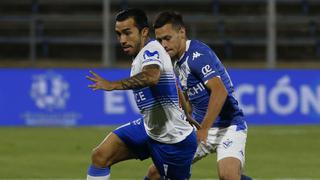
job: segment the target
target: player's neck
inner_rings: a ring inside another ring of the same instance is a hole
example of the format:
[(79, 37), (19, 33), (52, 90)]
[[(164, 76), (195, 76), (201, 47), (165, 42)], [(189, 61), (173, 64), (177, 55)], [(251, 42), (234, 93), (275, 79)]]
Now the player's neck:
[(182, 40), (181, 41), (180, 48), (178, 54), (178, 59), (181, 59), (184, 54), (186, 51), (186, 41), (188, 40), (184, 39)]
[(143, 37), (141, 41), (140, 50), (147, 44), (148, 44), (149, 40), (150, 42), (150, 37), (146, 36), (148, 37)]
[(150, 40), (150, 37), (142, 37), (139, 48), (136, 54), (133, 55), (133, 57), (134, 59), (137, 55), (143, 48)]

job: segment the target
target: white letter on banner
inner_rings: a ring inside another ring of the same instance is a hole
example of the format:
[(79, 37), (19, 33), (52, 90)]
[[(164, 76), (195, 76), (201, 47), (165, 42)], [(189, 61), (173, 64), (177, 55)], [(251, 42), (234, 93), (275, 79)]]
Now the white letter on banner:
[[(298, 98), (297, 93), (294, 88), (289, 86), (290, 80), (291, 79), (287, 76), (284, 76), (284, 77), (279, 80), (278, 79), (277, 86), (272, 89), (270, 93), (269, 100), (270, 106), (272, 110), (280, 115), (287, 115), (293, 112), (294, 112), (297, 107), (298, 103)], [(282, 105), (279, 103), (279, 99), (278, 99), (281, 94), (283, 94), (287, 96), (288, 98), (288, 102), (286, 105)]]
[(130, 106), (134, 112), (138, 114), (139, 112), (139, 110), (136, 103), (134, 95), (132, 91), (127, 91), (126, 90), (129, 101)]
[(263, 85), (258, 85), (257, 90), (257, 110), (259, 114), (266, 114), (266, 103), (267, 105), (266, 96), (267, 96), (266, 93), (266, 87)]
[(239, 102), (239, 106), (242, 107), (245, 114), (253, 114), (255, 113), (255, 109), (254, 105), (244, 105), (242, 102), (242, 96), (244, 96), (244, 94), (253, 94), (255, 90), (253, 85), (248, 84), (241, 84), (243, 85), (239, 85), (235, 91), (235, 96), (238, 100)]
[(105, 109), (104, 107), (105, 113), (110, 114), (124, 114), (126, 111), (124, 104), (124, 96), (123, 92), (125, 91), (111, 91), (107, 92), (104, 92), (104, 99)]
[(300, 89), (301, 97), (301, 113), (307, 115), (310, 113), (310, 106), (312, 106), (319, 115), (320, 113), (320, 86), (317, 86), (317, 92), (318, 93), (314, 94), (313, 93), (309, 86), (305, 85), (302, 85)]

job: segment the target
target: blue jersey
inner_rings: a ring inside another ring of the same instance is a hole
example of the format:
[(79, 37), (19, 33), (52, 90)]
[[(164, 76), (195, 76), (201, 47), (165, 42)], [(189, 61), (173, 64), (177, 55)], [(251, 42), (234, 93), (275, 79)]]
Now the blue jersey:
[(207, 89), (205, 85), (209, 79), (216, 77), (220, 77), (225, 87), (228, 92), (228, 95), (220, 113), (213, 125), (213, 127), (227, 127), (231, 125), (238, 125), (238, 127), (242, 129), (245, 128), (244, 116), (242, 110), (239, 108), (238, 103), (233, 94), (234, 92), (234, 88), (232, 82), (228, 73), (223, 65), (215, 54), (210, 47), (199, 41), (195, 40), (188, 40), (186, 46), (186, 51), (180, 60), (176, 61), (174, 65), (175, 71), (179, 78), (181, 87), (183, 91), (187, 96), (191, 104), (193, 109), (192, 114), (195, 120), (201, 123), (206, 113), (208, 105), (211, 92)]

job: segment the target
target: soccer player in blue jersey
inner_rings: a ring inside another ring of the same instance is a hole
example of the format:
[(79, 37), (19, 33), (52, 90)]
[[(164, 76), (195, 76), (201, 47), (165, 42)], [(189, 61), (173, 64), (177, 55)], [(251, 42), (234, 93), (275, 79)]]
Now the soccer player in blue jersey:
[(159, 42), (155, 40), (149, 39), (149, 30), (147, 17), (145, 13), (138, 9), (130, 9), (119, 12), (116, 16), (115, 30), (119, 41), (124, 52), (133, 57), (131, 72), (131, 76), (129, 78), (117, 81), (108, 81), (97, 74), (93, 72), (87, 78), (94, 83), (88, 86), (94, 90), (103, 90), (107, 91), (132, 89), (134, 93), (136, 102), (142, 115), (141, 119), (133, 121), (118, 128), (112, 132), (93, 150), (92, 157), (92, 163), (88, 169), (87, 180), (108, 180), (110, 177), (110, 168), (113, 164), (130, 159), (138, 159), (142, 160), (151, 157), (156, 167), (160, 174), (161, 178), (175, 180), (185, 180), (189, 179), (192, 160), (197, 148), (196, 134), (194, 130), (186, 120), (186, 117), (183, 111), (179, 106), (178, 96), (175, 76), (171, 60), (169, 56)]
[[(162, 45), (168, 53), (174, 62), (174, 66), (175, 72), (179, 79), (182, 91), (186, 99), (184, 107), (191, 107), (192, 116), (201, 124), (201, 128), (197, 132), (197, 137), (199, 144), (193, 163), (197, 161), (211, 153), (217, 152), (217, 166), (219, 179), (224, 180), (252, 179), (242, 174), (245, 160), (245, 147), (247, 135), (247, 128), (244, 115), (241, 109), (239, 108), (238, 103), (233, 94), (234, 88), (231, 79), (222, 63), (210, 47), (203, 43), (197, 40), (188, 40), (186, 33), (186, 29), (181, 15), (174, 12), (162, 12), (155, 18), (154, 27), (156, 38)], [(152, 180), (159, 179), (156, 169), (150, 165), (147, 177)]]

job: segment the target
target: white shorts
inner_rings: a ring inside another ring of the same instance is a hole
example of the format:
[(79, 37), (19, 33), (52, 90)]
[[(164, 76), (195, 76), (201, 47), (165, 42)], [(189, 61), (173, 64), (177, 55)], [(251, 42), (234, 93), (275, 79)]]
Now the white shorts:
[(238, 131), (236, 130), (237, 126), (233, 125), (226, 128), (216, 128), (216, 127), (209, 129), (208, 136), (206, 144), (202, 142), (199, 144), (196, 153), (194, 157), (193, 163), (194, 163), (203, 158), (209, 154), (216, 152), (217, 154), (217, 161), (227, 157), (233, 157), (239, 159), (241, 162), (242, 168), (244, 167), (245, 159), (245, 147), (247, 135), (247, 130), (240, 130)]

